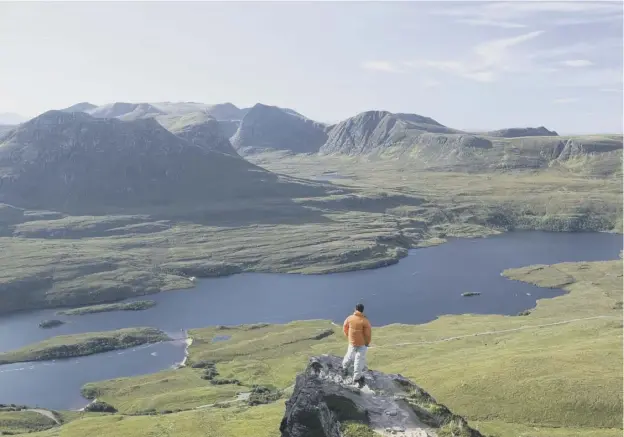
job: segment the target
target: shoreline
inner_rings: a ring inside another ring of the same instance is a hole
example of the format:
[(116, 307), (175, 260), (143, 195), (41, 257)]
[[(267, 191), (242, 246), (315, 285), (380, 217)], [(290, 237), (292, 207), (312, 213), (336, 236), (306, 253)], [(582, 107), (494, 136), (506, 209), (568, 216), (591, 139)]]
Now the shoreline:
[[(301, 272), (305, 267), (290, 271), (283, 271), (270, 269), (259, 271), (253, 269), (207, 277), (194, 277), (194, 281), (188, 281), (188, 287), (173, 289), (163, 289), (149, 293), (142, 293), (113, 300), (108, 300), (95, 303), (85, 303), (86, 306), (121, 303), (125, 301), (131, 302), (135, 299), (167, 292), (172, 292), (196, 288), (199, 282), (205, 279), (220, 278), (246, 273), (281, 274), (309, 276), (327, 275), (379, 269), (397, 264), (403, 259), (409, 256), (410, 251), (430, 248), (451, 242), (455, 240), (499, 237), (509, 233), (536, 232), (577, 234), (588, 233), (623, 235), (616, 230), (603, 231), (605, 230), (569, 232), (570, 231), (557, 231), (523, 228), (511, 230), (504, 230), (487, 228), (490, 232), (466, 236), (454, 236), (450, 235), (443, 238), (431, 237), (405, 248), (407, 253), (375, 262), (371, 257), (370, 264), (363, 267), (351, 266), (347, 264), (337, 264), (319, 271)], [(69, 307), (63, 306), (55, 306), (51, 307), (39, 307), (9, 312), (0, 312), (0, 318), (18, 314), (57, 309), (59, 310), (77, 308), (73, 306)]]
[(184, 357), (182, 361), (178, 364), (174, 366), (179, 369), (180, 368), (186, 367), (186, 364), (188, 360), (189, 354), (189, 349), (193, 342), (193, 338), (188, 335), (188, 330), (185, 330), (186, 337), (185, 342), (186, 346), (185, 347)]

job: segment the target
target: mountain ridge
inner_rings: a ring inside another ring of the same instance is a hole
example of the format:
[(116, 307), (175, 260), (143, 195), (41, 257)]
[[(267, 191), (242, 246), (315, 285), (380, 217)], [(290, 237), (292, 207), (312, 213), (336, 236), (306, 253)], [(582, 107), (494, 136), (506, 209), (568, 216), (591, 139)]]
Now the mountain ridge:
[[(216, 201), (263, 197), (281, 197), (296, 193), (309, 194), (319, 190), (290, 181), (281, 181), (278, 176), (237, 156), (215, 151), (205, 145), (199, 145), (171, 133), (152, 118), (124, 121), (112, 118), (96, 118), (82, 112), (66, 112), (51, 110), (19, 126), (2, 137), (0, 145), (0, 202), (32, 208), (89, 212), (109, 210), (113, 208), (133, 208), (174, 205), (201, 205)], [(222, 137), (206, 134), (204, 141), (222, 141)]]

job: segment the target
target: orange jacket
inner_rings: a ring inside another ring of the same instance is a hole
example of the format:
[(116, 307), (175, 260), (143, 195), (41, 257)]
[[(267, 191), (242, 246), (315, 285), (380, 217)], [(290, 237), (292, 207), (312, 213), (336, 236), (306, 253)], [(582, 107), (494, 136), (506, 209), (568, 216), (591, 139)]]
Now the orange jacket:
[(371, 341), (371, 325), (367, 318), (359, 311), (355, 311), (353, 315), (349, 316), (344, 322), (343, 327), (344, 334), (349, 338), (349, 343), (354, 346), (368, 346)]

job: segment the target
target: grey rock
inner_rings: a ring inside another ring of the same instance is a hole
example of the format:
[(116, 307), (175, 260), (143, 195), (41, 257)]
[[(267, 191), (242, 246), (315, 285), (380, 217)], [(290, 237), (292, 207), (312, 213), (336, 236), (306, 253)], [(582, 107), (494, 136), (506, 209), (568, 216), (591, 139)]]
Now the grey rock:
[(362, 389), (354, 388), (343, 376), (341, 370), (341, 358), (334, 356), (324, 355), (310, 358), (308, 366), (302, 374), (298, 375), (292, 395), (286, 403), (285, 413), (280, 425), (281, 437), (341, 437), (340, 423), (347, 421), (360, 422), (379, 432), (403, 433), (407, 436), (419, 436), (436, 435), (435, 429), (451, 420), (458, 421), (469, 437), (482, 437), (478, 432), (468, 427), (465, 421), (458, 416), (453, 416), (444, 406), (439, 407), (449, 414), (441, 420), (428, 416), (428, 424), (423, 423), (418, 413), (425, 417), (425, 413), (405, 400), (410, 396), (415, 396), (428, 402), (436, 401), (409, 380), (400, 375), (385, 374), (377, 371), (368, 371), (365, 376), (366, 386)]

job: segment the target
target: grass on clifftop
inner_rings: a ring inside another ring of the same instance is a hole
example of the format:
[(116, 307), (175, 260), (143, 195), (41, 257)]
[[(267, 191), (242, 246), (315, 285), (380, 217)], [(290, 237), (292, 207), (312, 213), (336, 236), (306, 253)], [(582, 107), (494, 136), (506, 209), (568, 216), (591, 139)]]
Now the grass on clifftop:
[(160, 330), (152, 328), (126, 328), (121, 330), (57, 336), (16, 350), (0, 353), (0, 364), (7, 364), (19, 362), (38, 361), (84, 356), (109, 351), (133, 347), (143, 344), (169, 340), (168, 336)]
[(83, 315), (95, 313), (115, 311), (138, 311), (148, 309), (156, 305), (156, 302), (152, 300), (142, 300), (126, 303), (105, 304), (88, 306), (67, 310), (58, 311), (56, 315)]
[[(465, 417), (470, 425), (489, 435), (499, 437), (538, 437), (563, 436), (619, 437), (622, 433), (622, 309), (617, 305), (622, 289), (622, 261), (569, 263), (512, 270), (505, 275), (551, 286), (564, 285), (570, 294), (540, 301), (528, 317), (484, 315), (445, 316), (424, 325), (392, 325), (374, 329), (372, 347), (369, 352), (369, 367), (386, 372), (403, 374), (422, 387), (454, 413)], [(35, 435), (39, 437), (76, 437), (105, 432), (126, 437), (170, 436), (181, 437), (238, 437), (243, 436), (274, 437), (284, 412), (283, 400), (287, 397), (296, 374), (304, 369), (310, 356), (328, 353), (342, 355), (345, 351), (345, 341), (338, 327), (326, 321), (307, 321), (281, 325), (262, 325), (235, 327), (215, 327), (192, 330), (189, 365), (204, 360), (214, 361), (220, 378), (237, 378), (244, 387), (214, 386), (201, 378), (202, 369), (187, 368), (148, 375), (88, 384), (101, 399), (120, 409), (117, 415), (77, 420), (60, 428)], [(234, 401), (236, 390), (245, 391), (254, 383), (284, 390), (282, 400), (264, 406), (250, 407), (234, 402), (221, 408), (190, 409), (214, 402)], [(173, 410), (177, 407), (191, 410), (170, 414), (147, 416), (123, 416), (128, 413)], [(230, 340), (213, 342), (213, 337), (230, 335)], [(334, 335), (325, 336), (328, 329), (334, 330)], [(443, 340), (455, 336), (463, 336), (454, 340)], [(489, 334), (463, 337), (484, 332)]]

